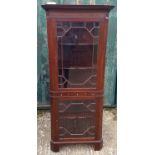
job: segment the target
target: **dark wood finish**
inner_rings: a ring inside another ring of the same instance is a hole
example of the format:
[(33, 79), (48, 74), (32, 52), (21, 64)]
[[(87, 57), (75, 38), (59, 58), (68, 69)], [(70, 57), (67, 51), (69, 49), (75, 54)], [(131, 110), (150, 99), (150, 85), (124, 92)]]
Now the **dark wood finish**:
[(108, 12), (113, 8), (115, 7), (111, 5), (55, 5), (45, 4), (41, 6), (47, 11), (80, 11), (78, 10), (83, 11), (92, 11), (90, 12), (94, 11), (96, 12), (103, 11)]
[(115, 6), (105, 5), (41, 5), (46, 11), (47, 23), (48, 41), (50, 76), (50, 86), (51, 108), (51, 149), (55, 152), (59, 152), (59, 146), (66, 144), (94, 144), (94, 150), (99, 150), (103, 147), (102, 130), (103, 100), (104, 102), (103, 94), (104, 82), (105, 60), (107, 38), (108, 26), (108, 17), (109, 11)]
[(53, 90), (58, 90), (58, 83), (57, 85), (58, 81), (57, 74), (58, 74), (57, 65), (57, 41), (55, 35), (56, 37), (56, 29), (55, 20), (51, 19), (52, 20), (47, 20), (47, 24), (48, 40), (48, 47), (49, 53), (48, 51), (49, 55), (49, 63), (50, 79), (50, 89)]
[(100, 23), (101, 27), (100, 30), (99, 45), (99, 49), (98, 64), (98, 72), (97, 70), (98, 81), (97, 86), (98, 90), (103, 90), (104, 86), (104, 79), (103, 81), (105, 70), (105, 63), (106, 47), (107, 40), (108, 26), (108, 15), (109, 14), (105, 13), (104, 19), (102, 19)]

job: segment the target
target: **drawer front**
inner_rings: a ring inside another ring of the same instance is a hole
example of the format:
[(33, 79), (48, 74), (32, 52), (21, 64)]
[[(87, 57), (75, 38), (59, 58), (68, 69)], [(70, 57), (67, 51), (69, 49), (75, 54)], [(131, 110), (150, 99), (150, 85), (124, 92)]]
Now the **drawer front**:
[(59, 114), (59, 137), (62, 138), (69, 138), (86, 137), (94, 137), (95, 135), (95, 122), (96, 108), (96, 104), (94, 100), (84, 100), (82, 101), (63, 101), (59, 102), (58, 106)]

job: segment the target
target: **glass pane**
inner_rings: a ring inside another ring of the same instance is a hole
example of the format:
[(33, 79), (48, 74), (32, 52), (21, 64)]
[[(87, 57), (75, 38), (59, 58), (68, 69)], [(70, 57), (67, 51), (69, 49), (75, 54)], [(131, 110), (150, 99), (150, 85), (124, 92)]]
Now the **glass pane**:
[(59, 76), (58, 74), (59, 82), (59, 88), (95, 88), (96, 86), (97, 57), (98, 49), (99, 24), (99, 22), (59, 22), (61, 21), (57, 22), (57, 29), (58, 51), (58, 62)]
[(71, 100), (67, 100), (63, 101), (59, 101), (58, 103), (59, 117), (59, 129), (60, 137), (63, 138), (70, 137), (74, 137), (78, 136), (78, 137), (82, 136), (89, 137), (94, 137), (95, 135), (95, 127), (96, 105), (96, 101), (94, 100), (75, 100), (69, 101)]
[(62, 138), (75, 137), (94, 137), (95, 135), (95, 121), (94, 116), (88, 115), (87, 117), (82, 115), (78, 116), (79, 117), (75, 116), (71, 115), (73, 116), (63, 116), (65, 117), (60, 116), (59, 121), (59, 131), (60, 135), (58, 135)]

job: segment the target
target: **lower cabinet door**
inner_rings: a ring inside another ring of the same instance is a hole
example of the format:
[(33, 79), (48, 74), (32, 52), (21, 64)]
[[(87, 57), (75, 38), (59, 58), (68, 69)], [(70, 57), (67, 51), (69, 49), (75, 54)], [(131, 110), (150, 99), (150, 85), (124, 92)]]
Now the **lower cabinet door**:
[(89, 137), (91, 138), (95, 137), (95, 131), (96, 123), (95, 119), (96, 113), (96, 104), (95, 100), (83, 100), (77, 101), (61, 101), (58, 103), (59, 117), (59, 138), (62, 139), (68, 138)]

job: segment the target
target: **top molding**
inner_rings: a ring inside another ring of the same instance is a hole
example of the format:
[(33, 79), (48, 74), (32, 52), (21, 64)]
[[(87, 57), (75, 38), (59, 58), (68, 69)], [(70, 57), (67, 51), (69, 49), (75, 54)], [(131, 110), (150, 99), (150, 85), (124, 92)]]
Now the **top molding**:
[(43, 4), (42, 7), (47, 11), (52, 11), (50, 10), (55, 11), (61, 10), (72, 11), (84, 10), (87, 11), (85, 10), (90, 11), (99, 11), (103, 12), (103, 11), (107, 12), (111, 12), (109, 11), (115, 7), (112, 5), (65, 5), (49, 4)]

